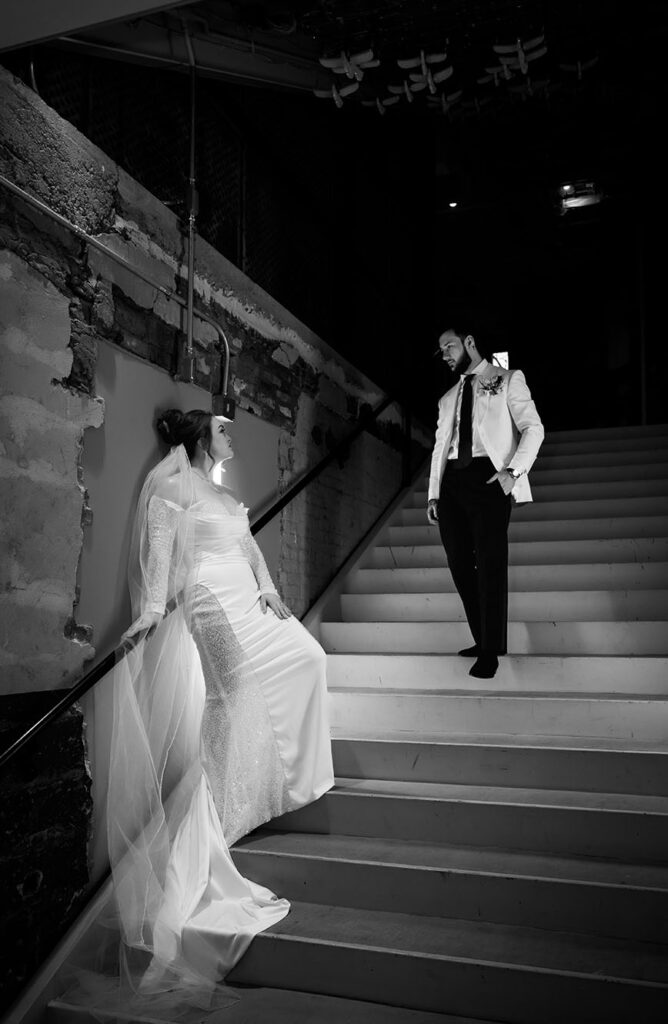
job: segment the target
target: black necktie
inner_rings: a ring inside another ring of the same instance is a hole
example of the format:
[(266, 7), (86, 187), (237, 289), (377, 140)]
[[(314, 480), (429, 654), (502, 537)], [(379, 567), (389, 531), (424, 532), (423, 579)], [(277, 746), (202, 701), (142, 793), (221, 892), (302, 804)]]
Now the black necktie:
[(473, 374), (467, 374), (464, 378), (460, 414), (459, 429), (458, 452), (456, 463), (458, 468), (464, 468), (471, 464), (472, 458), (472, 424), (473, 402)]

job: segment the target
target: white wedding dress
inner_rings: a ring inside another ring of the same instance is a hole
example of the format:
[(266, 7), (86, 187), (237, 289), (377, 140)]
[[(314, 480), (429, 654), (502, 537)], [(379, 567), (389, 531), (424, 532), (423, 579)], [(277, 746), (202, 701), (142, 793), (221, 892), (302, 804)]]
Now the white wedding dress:
[(241, 836), (278, 815), (316, 800), (333, 785), (324, 652), (296, 618), (280, 619), (269, 609), (262, 613), (259, 595), (275, 591), (263, 558), (250, 533), (246, 510), (226, 493), (195, 479), (183, 447), (178, 447), (149, 476), (141, 495), (133, 542), (133, 562), (138, 568), (131, 580), (134, 614), (168, 611), (151, 637), (146, 635), (114, 669), (114, 722), (107, 803), (107, 824), (117, 923), (122, 937), (121, 973), (125, 972), (125, 991), (169, 1004), (184, 998), (205, 1006), (210, 992), (244, 953), (254, 935), (281, 919), (289, 912), (289, 903), (239, 874), (227, 848)]

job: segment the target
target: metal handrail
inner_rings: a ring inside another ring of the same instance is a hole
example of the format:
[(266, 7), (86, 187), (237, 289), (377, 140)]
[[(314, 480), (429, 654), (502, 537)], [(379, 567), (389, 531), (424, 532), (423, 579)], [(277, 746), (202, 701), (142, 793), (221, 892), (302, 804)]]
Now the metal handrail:
[(127, 643), (118, 647), (104, 658), (95, 666), (77, 683), (39, 719), (34, 723), (0, 755), (0, 768), (2, 768), (19, 753), (22, 748), (45, 729), (52, 722), (71, 707), (77, 700), (87, 692), (120, 660), (126, 655), (131, 648)]
[(333, 447), (316, 465), (309, 470), (291, 486), (271, 506), (268, 510), (252, 523), (251, 530), (254, 535), (262, 529), (313, 480), (328, 466), (347, 451), (351, 443), (367, 429), (389, 405), (397, 400), (391, 396), (387, 396), (374, 409), (366, 410), (361, 414), (359, 422), (353, 430)]
[[(137, 642), (131, 638), (123, 642), (84, 675), (82, 679), (72, 686), (57, 703), (8, 747), (0, 756), (0, 769), (16, 756), (23, 747), (43, 731), (52, 722), (75, 703), (78, 699), (94, 687), (100, 679), (132, 650)], [(252, 533), (256, 534), (269, 522), (334, 460), (342, 455), (359, 436), (378, 418), (381, 413), (398, 399), (388, 395), (373, 409), (365, 410), (355, 428), (331, 449), (312, 469), (308, 471), (279, 498), (250, 527)], [(402, 486), (407, 484), (407, 460), (403, 459)], [(175, 600), (168, 605), (167, 612), (177, 605)]]
[[(227, 395), (229, 379), (230, 347), (225, 333), (215, 319), (202, 311), (192, 308), (192, 303), (156, 280), (99, 240), (0, 174), (0, 184), (13, 194), (72, 232), (80, 238), (184, 308), (189, 316), (194, 315), (213, 326), (223, 344), (224, 358), (223, 378), (220, 396), (224, 399)], [(125, 657), (134, 646), (134, 641), (124, 641), (83, 676), (62, 698), (0, 755), (0, 768), (4, 767), (22, 748), (94, 686), (113, 666)], [(373, 410), (365, 411), (354, 429), (338, 443), (312, 469), (308, 471), (279, 498), (251, 526), (251, 533), (256, 534), (270, 521), (334, 460), (342, 455), (356, 438), (361, 435), (396, 398), (387, 395)], [(407, 459), (403, 459), (402, 486), (407, 482)], [(190, 380), (193, 380), (194, 357), (191, 350), (188, 354), (190, 365)], [(410, 444), (410, 426), (406, 436)], [(406, 423), (410, 425), (410, 413)]]

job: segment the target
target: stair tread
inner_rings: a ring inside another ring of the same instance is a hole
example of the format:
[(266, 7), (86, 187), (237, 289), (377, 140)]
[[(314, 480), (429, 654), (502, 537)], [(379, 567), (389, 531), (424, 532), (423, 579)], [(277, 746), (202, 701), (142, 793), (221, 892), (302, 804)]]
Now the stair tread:
[[(239, 1000), (222, 1011), (215, 1010), (208, 1014), (203, 1010), (198, 1011), (197, 1024), (248, 1024), (495, 1024), (494, 1021), (480, 1021), (469, 1018), (409, 1009), (334, 996), (315, 994), (296, 990), (265, 987), (231, 987), (240, 996)], [(70, 1021), (86, 1024), (106, 1020), (114, 1024), (121, 1019), (115, 1014), (96, 1011), (94, 1015), (84, 1007), (69, 1003), (58, 998), (50, 1003), (47, 1021), (56, 1024), (66, 1024)], [(133, 1016), (128, 1020), (140, 1024), (165, 1024), (163, 1017), (159, 1020), (143, 1015)]]
[(367, 742), (409, 745), (413, 747), (422, 745), (481, 747), (518, 747), (527, 749), (540, 748), (558, 749), (568, 751), (581, 751), (623, 753), (648, 753), (668, 757), (668, 745), (661, 747), (656, 741), (639, 739), (632, 737), (597, 737), (550, 734), (504, 734), (500, 733), (486, 734), (450, 734), (444, 733), (424, 734), (408, 739), (405, 733), (386, 731), (375, 731), (371, 729), (363, 734), (352, 733), (348, 730), (340, 730), (332, 734), (333, 741)]
[(627, 940), (603, 939), (579, 933), (553, 932), (527, 927), (421, 916), (372, 910), (293, 902), (290, 915), (254, 940), (262, 947), (277, 941), (304, 940), (320, 944), (370, 948), (441, 960), (464, 960), (582, 976), (591, 975), (668, 986), (668, 946)]
[(440, 689), (428, 688), (396, 688), (329, 686), (329, 693), (362, 694), (373, 694), (381, 698), (394, 698), (401, 695), (414, 697), (423, 696), (449, 698), (464, 698), (477, 701), (481, 699), (552, 701), (557, 700), (576, 700), (584, 702), (614, 701), (640, 703), (668, 703), (668, 694), (607, 692), (598, 691), (586, 692), (579, 691), (509, 690), (505, 688), (476, 690), (445, 688)]
[(655, 424), (637, 424), (622, 426), (614, 426), (586, 428), (570, 428), (559, 430), (551, 430), (545, 434), (544, 446), (567, 439), (593, 438), (597, 436), (603, 439), (612, 438), (643, 437), (647, 439), (665, 437), (668, 443), (668, 424), (663, 423)]
[[(587, 620), (587, 625), (594, 624), (607, 626), (625, 623), (636, 625), (655, 627), (666, 620), (644, 619), (629, 619), (609, 620), (605, 619), (599, 620)], [(527, 625), (548, 624), (550, 625), (561, 624), (573, 626), (578, 624), (576, 620), (562, 620), (550, 618), (549, 619), (521, 620), (514, 621)], [(322, 624), (336, 626), (349, 625), (357, 627), (369, 625), (362, 621), (327, 620)], [(372, 622), (385, 625), (390, 625), (394, 628), (404, 626), (412, 626), (417, 624), (411, 621), (398, 621), (377, 619)], [(441, 621), (437, 620), (422, 621), (418, 620), (419, 625), (439, 625)], [(447, 623), (452, 620), (442, 620)], [(347, 597), (356, 595), (343, 595)]]
[(260, 855), (273, 854), (284, 856), (388, 865), (419, 869), (510, 876), (652, 889), (668, 892), (668, 866), (632, 864), (603, 859), (542, 854), (517, 850), (424, 843), (416, 841), (349, 836), (332, 834), (286, 833), (263, 830), (241, 840), (233, 849)]
[(589, 810), (603, 813), (608, 811), (668, 815), (668, 797), (662, 796), (532, 788), (468, 785), (445, 783), (387, 780), (373, 780), (349, 778), (336, 778), (334, 787), (327, 796), (389, 797), (450, 802), (502, 804)]

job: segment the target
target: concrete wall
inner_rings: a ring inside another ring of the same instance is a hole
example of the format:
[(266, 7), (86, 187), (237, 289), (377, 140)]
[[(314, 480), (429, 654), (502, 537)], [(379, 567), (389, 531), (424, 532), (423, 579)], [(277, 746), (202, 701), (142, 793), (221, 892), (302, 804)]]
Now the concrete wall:
[[(99, 428), (86, 432), (83, 456), (83, 473), (93, 515), (85, 534), (81, 561), (79, 618), (92, 626), (98, 658), (113, 648), (131, 619), (126, 581), (127, 557), (135, 503), (145, 475), (163, 456), (153, 427), (157, 411), (172, 407), (187, 409), (206, 406), (208, 398), (200, 388), (174, 381), (166, 372), (104, 341), (99, 345), (96, 372), (96, 390), (105, 403), (104, 422)], [(229, 429), (235, 445), (235, 458), (226, 464), (225, 482), (250, 509), (253, 516), (275, 498), (278, 484), (277, 459), (279, 429), (242, 410)], [(268, 525), (257, 538), (273, 576), (277, 572), (279, 549), (279, 520)]]
[(12, 252), (0, 252), (0, 469), (3, 511), (0, 554), (3, 585), (0, 595), (0, 670), (3, 693), (50, 689), (65, 685), (94, 653), (86, 631), (78, 631), (74, 619), (77, 600), (76, 578), (83, 537), (84, 491), (79, 478), (79, 458), (85, 427), (99, 427), (103, 412), (102, 402), (62, 386), (71, 368), (69, 301), (53, 284)]
[[(0, 187), (0, 265), (11, 292), (2, 337), (11, 369), (6, 396), (2, 472), (13, 481), (8, 518), (4, 648), (1, 656), (14, 670), (4, 686), (12, 690), (42, 689), (69, 683), (95, 648), (105, 651), (128, 619), (124, 593), (125, 555), (132, 503), (147, 468), (158, 455), (151, 427), (155, 409), (165, 403), (208, 408), (208, 392), (219, 381), (220, 361), (214, 346), (215, 331), (201, 320), (195, 320), (195, 388), (178, 387), (168, 375), (182, 366), (183, 312), (180, 306)], [(235, 435), (243, 469), (234, 470), (242, 499), (253, 506), (285, 488), (351, 430), (363, 405), (374, 405), (382, 396), (378, 388), (214, 249), (197, 240), (195, 283), (196, 303), (225, 327), (233, 351), (232, 386), (239, 410)], [(177, 217), (17, 80), (0, 69), (0, 172), (149, 273), (167, 289), (184, 293), (186, 245)], [(284, 597), (301, 616), (399, 487), (401, 460), (393, 412), (356, 446), (346, 464), (336, 465), (305, 495), (287, 507), (263, 543)], [(80, 555), (81, 604), (74, 615)], [(30, 360), (39, 369), (21, 370)]]

